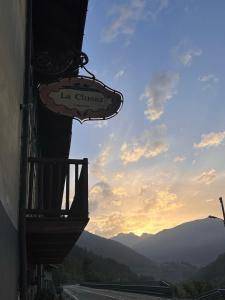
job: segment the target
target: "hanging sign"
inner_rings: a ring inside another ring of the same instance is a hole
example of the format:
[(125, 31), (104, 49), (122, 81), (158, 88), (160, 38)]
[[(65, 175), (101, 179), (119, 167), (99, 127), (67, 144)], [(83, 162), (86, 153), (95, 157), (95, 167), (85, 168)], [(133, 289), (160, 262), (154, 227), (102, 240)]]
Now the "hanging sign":
[(115, 116), (119, 111), (123, 103), (123, 95), (119, 92), (112, 89), (105, 85), (99, 80), (93, 78), (82, 76), (79, 77), (67, 78), (48, 84), (41, 84), (39, 87), (39, 92), (40, 98), (44, 105), (50, 110), (54, 112), (65, 116), (72, 117), (80, 121), (81, 123), (87, 120), (104, 120)]

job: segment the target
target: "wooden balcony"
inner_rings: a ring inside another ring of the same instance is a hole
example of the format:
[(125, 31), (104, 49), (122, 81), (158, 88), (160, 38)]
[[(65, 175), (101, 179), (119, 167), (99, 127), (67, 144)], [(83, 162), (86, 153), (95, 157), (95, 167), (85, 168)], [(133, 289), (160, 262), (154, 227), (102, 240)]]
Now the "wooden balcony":
[(61, 263), (64, 258), (69, 252), (89, 221), (88, 214), (88, 160), (58, 159), (29, 158), (28, 197), (26, 213), (26, 228), (27, 244), (28, 260), (32, 263), (42, 264), (57, 263)]

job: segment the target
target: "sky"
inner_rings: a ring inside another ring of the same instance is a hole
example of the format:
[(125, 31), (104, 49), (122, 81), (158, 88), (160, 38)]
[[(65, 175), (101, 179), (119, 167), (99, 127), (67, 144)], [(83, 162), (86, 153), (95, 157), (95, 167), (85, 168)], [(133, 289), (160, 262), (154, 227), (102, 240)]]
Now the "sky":
[(224, 15), (225, 7), (225, 0), (89, 0), (83, 47), (83, 51), (88, 54), (89, 60), (87, 67), (97, 78), (113, 88), (122, 92), (124, 96), (124, 106), (117, 116), (107, 121), (89, 121), (82, 124), (74, 120), (70, 157), (76, 158), (88, 157), (89, 161), (89, 203), (90, 221), (86, 229), (91, 232), (108, 238), (122, 232), (133, 232), (139, 235), (145, 232), (154, 233), (166, 228), (170, 228), (184, 222), (213, 215), (222, 216), (218, 198), (225, 195), (225, 43), (224, 35), (225, 21)]

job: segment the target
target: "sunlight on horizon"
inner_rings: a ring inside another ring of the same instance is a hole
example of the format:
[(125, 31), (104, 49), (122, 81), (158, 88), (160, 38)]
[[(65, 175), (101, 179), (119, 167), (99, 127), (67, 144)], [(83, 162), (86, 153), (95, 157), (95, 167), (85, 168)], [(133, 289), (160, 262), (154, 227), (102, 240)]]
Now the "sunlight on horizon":
[(90, 221), (87, 227), (88, 231), (107, 237), (123, 232), (133, 232), (139, 235), (143, 233), (155, 233), (191, 220), (206, 218), (210, 215), (222, 216), (218, 198), (225, 195), (225, 162), (224, 158), (225, 148), (225, 101), (223, 101), (225, 92), (225, 69), (220, 57), (224, 57), (225, 45), (223, 29), (225, 25), (223, 13), (225, 6), (224, 1), (218, 1), (216, 6), (210, 1), (141, 1), (103, 1), (91, 0), (89, 6), (84, 39), (83, 50), (89, 57), (87, 68), (108, 85), (122, 92), (125, 100), (122, 110), (116, 117), (107, 121), (87, 122), (81, 125), (74, 121), (71, 157), (89, 157), (89, 187)]

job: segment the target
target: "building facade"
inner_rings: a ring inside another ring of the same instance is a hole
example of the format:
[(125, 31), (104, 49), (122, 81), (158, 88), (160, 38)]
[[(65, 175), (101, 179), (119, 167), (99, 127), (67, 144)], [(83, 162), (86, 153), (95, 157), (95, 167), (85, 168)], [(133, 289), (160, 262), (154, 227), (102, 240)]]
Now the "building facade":
[(22, 119), (22, 112), (20, 107), (23, 102), (24, 90), (25, 43), (26, 21), (26, 0), (17, 1), (11, 0), (7, 1), (1, 0), (0, 3), (0, 90), (0, 103), (1, 107), (0, 112), (0, 204), (0, 270), (2, 274), (0, 284), (0, 299), (17, 299), (19, 288), (19, 245), (18, 241), (19, 223), (20, 174), (21, 137)]
[[(43, 106), (39, 98), (38, 89), (39, 84), (50, 83), (66, 77), (76, 76), (80, 57), (87, 7), (87, 0), (40, 0), (36, 1), (26, 0), (0, 0), (0, 129), (0, 269), (2, 276), (0, 283), (0, 299), (13, 300), (17, 299), (26, 300), (33, 299), (38, 290), (42, 288), (41, 277), (45, 268), (49, 271), (49, 265), (60, 263), (68, 253), (82, 232), (88, 221), (88, 190), (87, 159), (79, 160), (69, 158), (72, 124), (72, 118), (56, 115)], [(75, 183), (71, 185), (71, 176)], [(67, 192), (64, 196), (64, 186)]]

